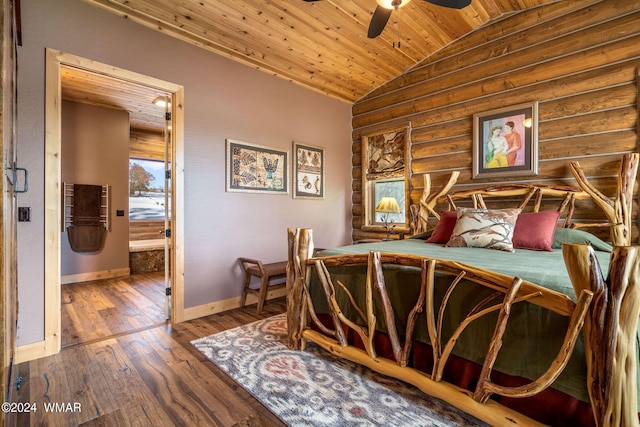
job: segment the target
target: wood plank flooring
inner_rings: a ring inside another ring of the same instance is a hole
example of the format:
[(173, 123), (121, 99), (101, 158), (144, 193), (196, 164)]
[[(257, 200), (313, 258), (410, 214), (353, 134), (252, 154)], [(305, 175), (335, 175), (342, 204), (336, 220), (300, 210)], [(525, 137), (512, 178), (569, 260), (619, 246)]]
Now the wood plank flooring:
[[(110, 280), (90, 283), (85, 289), (78, 285), (72, 285), (63, 292), (64, 339), (62, 351), (56, 355), (18, 365), (18, 375), (24, 379), (17, 396), (19, 402), (35, 403), (37, 412), (17, 414), (17, 426), (244, 426), (285, 426), (281, 421), (189, 344), (191, 340), (282, 313), (286, 308), (284, 298), (268, 301), (261, 315), (257, 315), (254, 305), (174, 325), (164, 322), (162, 273), (132, 276), (124, 280)], [(63, 404), (65, 410), (47, 411), (46, 405)]]
[(101, 280), (63, 285), (61, 298), (62, 304), (62, 328), (61, 347), (66, 347), (80, 343), (85, 343), (101, 338), (155, 325), (164, 324), (165, 320), (164, 309), (164, 272), (139, 274), (121, 278)]

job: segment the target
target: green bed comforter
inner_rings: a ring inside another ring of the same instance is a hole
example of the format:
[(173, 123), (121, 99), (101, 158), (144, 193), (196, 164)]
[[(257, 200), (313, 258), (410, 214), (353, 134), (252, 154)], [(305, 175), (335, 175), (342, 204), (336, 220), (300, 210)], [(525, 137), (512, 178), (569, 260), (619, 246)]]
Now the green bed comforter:
[[(518, 250), (512, 253), (480, 248), (447, 248), (442, 245), (426, 243), (421, 238), (395, 241), (360, 244), (325, 250), (318, 256), (346, 254), (365, 254), (371, 251), (410, 254), (457, 261), (485, 269), (521, 278), (565, 294), (574, 300), (576, 296), (567, 273), (561, 251), (545, 252)], [(529, 303), (515, 305), (512, 312), (502, 348), (494, 368), (509, 375), (519, 376), (534, 380), (546, 370), (560, 348), (570, 319)], [(396, 313), (398, 332), (404, 331), (406, 315), (415, 303), (419, 291), (420, 277), (416, 269), (405, 267), (385, 268), (385, 281)], [(477, 363), (482, 363), (494, 327), (497, 314), (473, 323), (459, 339), (454, 350), (454, 354)], [(586, 372), (583, 341), (579, 340), (569, 365), (552, 386), (580, 400), (589, 401), (586, 389)], [(456, 289), (448, 305), (445, 323), (452, 325), (444, 330), (443, 339), (447, 338), (459, 322), (477, 302), (489, 294), (488, 290), (476, 284), (468, 282)], [(333, 282), (340, 280), (353, 292), (357, 301), (363, 301), (365, 271), (363, 267), (337, 267), (331, 269)], [(326, 304), (316, 281), (312, 281), (311, 288), (315, 308), (319, 312), (326, 312)], [(423, 313), (416, 327), (416, 339), (428, 343), (426, 326)], [(605, 273), (608, 268), (610, 253), (595, 251), (602, 269)], [(345, 314), (356, 321), (356, 312), (348, 307), (345, 296), (338, 295), (341, 307), (345, 307)], [(439, 301), (450, 279), (436, 286), (436, 299)], [(380, 311), (377, 316), (381, 331), (386, 330)]]

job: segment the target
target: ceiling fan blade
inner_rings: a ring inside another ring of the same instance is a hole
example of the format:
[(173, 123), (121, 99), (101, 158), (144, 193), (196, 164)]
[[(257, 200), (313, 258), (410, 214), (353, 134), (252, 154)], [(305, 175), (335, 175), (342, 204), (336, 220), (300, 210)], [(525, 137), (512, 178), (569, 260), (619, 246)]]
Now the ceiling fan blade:
[(444, 7), (456, 9), (461, 9), (467, 6), (472, 3), (470, 2), (473, 0), (424, 0), (432, 4)]
[(368, 31), (368, 38), (374, 38), (381, 34), (385, 27), (390, 17), (392, 10), (377, 6), (372, 16)]

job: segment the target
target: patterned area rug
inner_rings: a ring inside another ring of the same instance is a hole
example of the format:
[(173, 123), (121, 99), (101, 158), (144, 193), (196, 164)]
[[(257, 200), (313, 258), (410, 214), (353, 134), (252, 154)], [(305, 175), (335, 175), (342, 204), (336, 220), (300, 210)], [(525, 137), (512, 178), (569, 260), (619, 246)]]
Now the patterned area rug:
[(284, 314), (192, 341), (192, 344), (288, 425), (295, 426), (481, 426), (487, 425), (437, 399), (425, 395), (415, 387), (379, 374), (357, 364), (337, 358), (311, 342), (305, 351), (289, 351), (286, 346), (286, 318)]

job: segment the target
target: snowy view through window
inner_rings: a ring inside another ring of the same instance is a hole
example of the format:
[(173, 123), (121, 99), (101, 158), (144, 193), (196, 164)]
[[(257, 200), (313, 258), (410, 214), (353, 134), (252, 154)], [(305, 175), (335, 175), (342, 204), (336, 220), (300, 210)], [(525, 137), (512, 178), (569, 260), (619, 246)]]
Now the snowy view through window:
[(165, 201), (164, 186), (164, 162), (160, 161), (135, 159), (130, 159), (130, 173), (129, 220), (163, 220), (165, 215), (164, 208)]

